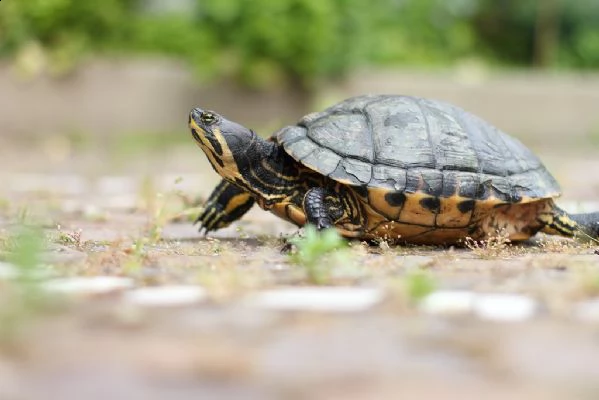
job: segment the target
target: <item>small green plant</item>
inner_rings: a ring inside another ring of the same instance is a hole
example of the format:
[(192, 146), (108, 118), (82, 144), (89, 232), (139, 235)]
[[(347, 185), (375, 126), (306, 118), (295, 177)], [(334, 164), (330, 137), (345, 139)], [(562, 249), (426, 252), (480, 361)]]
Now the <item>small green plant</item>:
[(304, 236), (288, 239), (290, 243), (298, 248), (290, 254), (290, 261), (295, 264), (304, 268), (306, 272), (308, 280), (312, 283), (317, 284), (325, 284), (330, 280), (332, 266), (341, 265), (347, 262), (349, 248), (346, 242), (335, 229), (327, 229), (319, 232), (313, 225), (307, 225), (304, 229)]
[(30, 210), (25, 206), (24, 206), (20, 208), (19, 209), (16, 216), (16, 222), (20, 225), (27, 225), (30, 221)]
[(11, 207), (11, 203), (8, 199), (1, 197), (0, 198), (0, 213), (5, 214), (7, 214)]
[(406, 292), (410, 301), (415, 302), (419, 301), (434, 291), (437, 285), (432, 276), (428, 273), (422, 270), (418, 270), (408, 274), (405, 278), (404, 284)]
[(57, 227), (58, 232), (58, 236), (57, 241), (61, 244), (67, 246), (74, 246), (77, 250), (82, 251), (84, 246), (81, 237), (82, 230), (81, 229), (71, 232), (62, 231), (60, 226)]
[(136, 239), (132, 245), (130, 249), (126, 249), (125, 253), (129, 256), (123, 261), (123, 271), (127, 274), (133, 274), (139, 272), (142, 267), (147, 255), (146, 245), (149, 243), (150, 239), (141, 237)]
[(20, 228), (12, 237), (12, 245), (10, 250), (7, 254), (7, 261), (15, 267), (15, 277), (6, 288), (1, 298), (4, 300), (0, 306), (0, 340), (13, 340), (26, 319), (47, 306), (46, 297), (39, 284), (39, 267), (41, 259), (41, 254), (44, 249), (44, 236), (39, 228), (29, 226)]
[[(157, 244), (162, 238), (162, 233), (164, 226), (171, 222), (178, 221), (193, 221), (201, 208), (193, 207), (189, 209), (189, 203), (187, 198), (184, 193), (177, 189), (168, 190), (163, 193), (156, 191), (154, 184), (150, 179), (146, 179), (142, 185), (141, 198), (142, 208), (146, 209), (149, 215), (147, 230), (147, 239), (149, 244)], [(183, 179), (179, 177), (175, 179), (174, 184), (179, 185)]]

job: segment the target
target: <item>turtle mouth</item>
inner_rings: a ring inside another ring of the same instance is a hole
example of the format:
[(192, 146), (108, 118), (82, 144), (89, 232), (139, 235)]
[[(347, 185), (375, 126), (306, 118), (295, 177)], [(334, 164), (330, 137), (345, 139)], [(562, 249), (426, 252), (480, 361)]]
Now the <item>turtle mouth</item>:
[(200, 138), (200, 132), (204, 132), (204, 131), (197, 123), (194, 117), (194, 112), (196, 112), (195, 108), (190, 114), (188, 123), (191, 131), (192, 136), (196, 141), (200, 143), (202, 142)]
[(198, 142), (202, 142), (201, 141), (200, 137), (196, 129), (192, 125), (191, 130), (192, 137)]

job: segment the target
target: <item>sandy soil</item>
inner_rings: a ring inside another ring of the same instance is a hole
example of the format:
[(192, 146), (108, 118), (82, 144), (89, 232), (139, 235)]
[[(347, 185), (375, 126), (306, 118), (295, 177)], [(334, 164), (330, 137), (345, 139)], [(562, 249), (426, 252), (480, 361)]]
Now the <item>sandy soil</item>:
[[(327, 285), (373, 289), (382, 296), (380, 302), (352, 312), (328, 311), (276, 310), (250, 302), (251, 297), (268, 289), (311, 286), (304, 269), (290, 263), (288, 256), (280, 253), (280, 235), (294, 234), (295, 228), (257, 209), (235, 225), (205, 238), (180, 213), (198, 197), (206, 197), (218, 179), (194, 146), (119, 153), (116, 143), (80, 151), (67, 141), (55, 138), (32, 144), (17, 144), (0, 151), (10, 169), (1, 171), (1, 235), (6, 251), (17, 223), (34, 221), (42, 224), (51, 247), (41, 257), (53, 277), (110, 275), (130, 278), (135, 286), (195, 285), (207, 293), (203, 300), (180, 306), (141, 306), (127, 300), (128, 289), (93, 295), (81, 293), (31, 309), (15, 307), (23, 301), (18, 282), (0, 281), (3, 292), (0, 313), (5, 328), (0, 343), (0, 399), (166, 399), (395, 399), (399, 398), (596, 399), (598, 391), (599, 259), (593, 248), (544, 237), (525, 247), (500, 246), (481, 250), (411, 247), (369, 247), (353, 243), (348, 264), (333, 266)], [(423, 271), (438, 291), (457, 290), (481, 294), (513, 294), (534, 301), (534, 312), (512, 321), (501, 321), (470, 310), (427, 310), (409, 290), (415, 272)], [(599, 162), (590, 151), (540, 154), (564, 187), (564, 205), (571, 210), (599, 210)]]

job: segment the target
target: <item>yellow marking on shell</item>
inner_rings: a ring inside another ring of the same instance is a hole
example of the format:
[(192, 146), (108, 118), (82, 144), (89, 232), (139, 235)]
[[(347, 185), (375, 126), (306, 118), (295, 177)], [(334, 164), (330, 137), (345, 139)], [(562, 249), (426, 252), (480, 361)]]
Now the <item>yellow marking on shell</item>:
[(399, 219), (399, 214), (402, 206), (393, 206), (386, 201), (385, 196), (389, 191), (389, 189), (381, 188), (368, 188), (368, 203), (372, 209), (378, 210), (390, 219), (395, 220)]
[(468, 232), (467, 228), (461, 229), (455, 229), (439, 228), (411, 225), (399, 222), (387, 221), (378, 221), (382, 222), (364, 235), (364, 239), (371, 239), (384, 238), (393, 241), (407, 241), (414, 244), (446, 244), (455, 243), (466, 236)]
[(421, 205), (420, 202), (425, 199), (435, 197), (422, 193), (419, 192), (415, 193), (406, 194), (406, 200), (398, 219), (403, 222), (413, 223), (421, 225), (431, 226), (431, 227), (435, 225), (435, 214)]
[(440, 197), (440, 207), (436, 222), (438, 227), (464, 227), (468, 226), (471, 220), (473, 211), (478, 205), (477, 201), (475, 201), (473, 209), (463, 214), (458, 208), (458, 205), (466, 201), (473, 201), (473, 200), (462, 196), (454, 195), (449, 197)]

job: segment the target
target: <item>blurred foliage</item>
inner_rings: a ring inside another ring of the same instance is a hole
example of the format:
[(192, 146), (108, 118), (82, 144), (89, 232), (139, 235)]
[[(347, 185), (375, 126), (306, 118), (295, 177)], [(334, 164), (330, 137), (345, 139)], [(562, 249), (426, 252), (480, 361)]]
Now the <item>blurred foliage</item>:
[(105, 51), (112, 54), (151, 53), (170, 55), (188, 61), (203, 78), (235, 78), (250, 86), (261, 87), (290, 83), (308, 90), (323, 79), (340, 78), (361, 64), (414, 65), (446, 65), (473, 58), (503, 65), (584, 68), (599, 68), (599, 2), (594, 0), (381, 0), (374, 2), (362, 0), (190, 0), (174, 2), (189, 6), (177, 8), (152, 0), (106, 0), (101, 3), (72, 0), (5, 0), (0, 5), (0, 56), (13, 57), (34, 74), (41, 64), (57, 74), (68, 72), (86, 55)]

